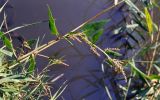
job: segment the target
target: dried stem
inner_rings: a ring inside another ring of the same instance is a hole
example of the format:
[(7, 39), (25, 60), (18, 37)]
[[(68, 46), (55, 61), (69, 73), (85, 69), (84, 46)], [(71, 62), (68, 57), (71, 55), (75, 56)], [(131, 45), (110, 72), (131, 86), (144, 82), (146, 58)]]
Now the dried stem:
[[(62, 39), (64, 39), (67, 35), (68, 37), (68, 32), (67, 34), (61, 37), (57, 40), (52, 40), (45, 44), (44, 44), (41, 46), (30, 52), (19, 58), (18, 57), (18, 62), (23, 62), (27, 59), (28, 59), (29, 56), (33, 54), (35, 55), (43, 51), (52, 46), (58, 42)], [(124, 2), (123, 0), (121, 1), (116, 5), (112, 5), (111, 7), (107, 8), (96, 14), (96, 15), (89, 19), (85, 22), (83, 23), (79, 26), (71, 31), (72, 32), (76, 32), (77, 31), (85, 25), (90, 22), (94, 20), (100, 16), (104, 14), (109, 11), (115, 7), (117, 7), (117, 5), (119, 5)], [(15, 63), (17, 64), (14, 64), (10, 66), (9, 65), (9, 69), (13, 68), (19, 64), (20, 63)], [(102, 50), (98, 47), (95, 45), (93, 46), (95, 47), (101, 51), (102, 52), (104, 51)], [(6, 34), (15, 30), (16, 30), (18, 29), (14, 29), (10, 30), (11, 31), (4, 33)], [(28, 26), (30, 26), (30, 24), (28, 25), (29, 24), (23, 26), (23, 27)], [(21, 27), (17, 27), (20, 29)], [(37, 22), (40, 23), (42, 22)]]
[[(151, 62), (149, 67), (148, 74), (149, 75), (150, 75), (153, 64), (155, 57), (156, 56), (157, 48), (155, 48), (152, 54)], [(156, 47), (158, 44), (158, 43), (160, 35), (160, 29), (159, 29), (155, 43)]]

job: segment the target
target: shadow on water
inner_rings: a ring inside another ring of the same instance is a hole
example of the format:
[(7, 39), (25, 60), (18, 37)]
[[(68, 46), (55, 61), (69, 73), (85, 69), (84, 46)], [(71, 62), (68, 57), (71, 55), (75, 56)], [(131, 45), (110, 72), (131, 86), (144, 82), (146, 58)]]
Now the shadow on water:
[[(98, 83), (93, 86), (87, 87), (89, 83), (93, 83), (99, 78), (103, 75), (101, 71), (101, 67), (102, 57), (100, 59), (90, 51), (88, 46), (84, 44), (81, 44), (74, 42), (74, 47), (68, 44), (66, 41), (63, 41), (43, 52), (44, 54), (52, 56), (57, 55), (60, 57), (64, 56), (66, 60), (66, 63), (70, 65), (69, 67), (59, 66), (53, 66), (51, 71), (48, 73), (51, 75), (57, 76), (62, 73), (64, 73), (64, 77), (55, 84), (54, 85), (55, 89), (59, 87), (59, 85), (63, 83), (63, 81), (73, 79), (69, 85), (69, 86), (63, 94), (63, 95), (66, 100), (77, 100), (83, 97), (83, 95), (88, 93), (91, 91), (95, 91), (94, 95), (89, 96), (86, 100), (103, 100), (107, 99), (106, 93), (103, 88), (98, 85)], [(47, 12), (47, 4), (51, 5), (58, 28), (61, 34), (68, 32), (74, 28), (82, 23), (89, 18), (108, 6), (112, 4), (112, 2), (107, 3), (109, 0), (72, 0), (10, 0), (10, 4), (14, 7), (10, 10), (8, 12), (13, 20), (11, 27), (15, 27), (23, 24), (30, 23), (38, 21), (48, 19)], [(23, 29), (16, 31), (16, 33), (22, 36), (26, 39), (34, 39), (38, 37), (42, 38), (45, 33), (45, 37), (42, 43), (45, 43), (50, 40), (56, 38), (51, 35), (47, 23), (43, 23), (38, 25)], [(115, 10), (100, 17), (99, 19), (110, 18), (111, 22), (106, 26), (108, 27), (116, 25), (122, 18), (121, 14)], [(100, 44), (102, 48), (111, 47), (115, 46), (110, 44), (112, 40), (108, 38), (110, 33), (108, 29), (101, 39), (106, 39)], [(38, 61), (37, 65), (38, 69), (43, 68), (47, 62), (44, 58), (38, 58), (37, 61)], [(118, 15), (118, 20), (117, 18)]]

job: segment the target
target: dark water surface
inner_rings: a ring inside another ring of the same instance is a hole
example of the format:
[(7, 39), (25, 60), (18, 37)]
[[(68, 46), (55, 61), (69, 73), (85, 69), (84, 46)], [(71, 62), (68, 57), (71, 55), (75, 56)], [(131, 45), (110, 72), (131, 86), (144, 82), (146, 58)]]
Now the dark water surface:
[[(75, 42), (76, 44), (74, 48), (64, 41), (63, 41), (43, 52), (47, 55), (54, 55), (58, 53), (58, 57), (65, 56), (66, 62), (66, 63), (70, 65), (69, 67), (59, 66), (53, 66), (53, 68), (50, 73), (50, 75), (52, 75), (56, 76), (62, 73), (64, 73), (64, 77), (53, 86), (57, 89), (63, 81), (71, 79), (78, 77), (71, 82), (66, 90), (63, 94), (65, 99), (68, 100), (78, 100), (83, 97), (83, 95), (88, 93), (91, 91), (97, 91), (92, 95), (85, 99), (88, 100), (106, 100), (108, 99), (106, 95), (105, 91), (102, 86), (101, 88), (97, 83), (95, 87), (93, 86), (89, 86), (88, 88), (89, 82), (93, 82), (97, 80), (95, 77), (96, 76), (97, 78), (102, 76), (101, 67), (101, 65), (102, 59), (98, 59), (96, 55), (92, 54), (86, 44), (78, 44)], [(23, 24), (30, 23), (38, 21), (47, 19), (48, 18), (47, 11), (47, 6), (45, 5), (49, 4), (53, 11), (54, 17), (56, 18), (56, 22), (59, 30), (61, 34), (66, 34), (64, 33), (68, 32), (85, 21), (87, 19), (94, 15), (98, 12), (110, 5), (106, 3), (110, 0), (10, 0), (10, 2), (13, 7), (13, 13), (14, 11), (13, 17), (14, 21), (12, 27), (18, 26)], [(38, 37), (43, 37), (44, 34), (46, 34), (43, 43), (45, 43), (50, 40), (54, 38), (50, 33), (47, 23), (41, 24), (20, 30), (19, 30), (15, 32), (23, 36), (24, 38), (29, 39), (34, 39)], [(110, 12), (105, 15), (101, 16), (101, 19), (106, 18), (112, 15), (112, 17), (110, 17), (111, 21), (108, 25), (108, 26), (113, 25), (117, 25), (115, 24), (121, 20), (121, 18), (120, 13), (115, 13), (115, 11), (111, 11), (113, 12)], [(102, 49), (103, 48), (110, 47), (114, 47), (114, 45), (110, 45), (111, 41), (108, 37), (109, 35), (108, 30), (106, 30), (106, 34), (101, 38), (106, 40), (101, 44)], [(44, 67), (47, 62), (45, 59), (39, 58), (38, 60), (37, 67), (41, 69), (42, 68)], [(110, 83), (106, 80), (108, 85), (108, 87)], [(59, 51), (63, 51), (60, 54)], [(114, 94), (113, 92), (113, 96), (114, 98)], [(81, 77), (84, 76), (86, 77)]]

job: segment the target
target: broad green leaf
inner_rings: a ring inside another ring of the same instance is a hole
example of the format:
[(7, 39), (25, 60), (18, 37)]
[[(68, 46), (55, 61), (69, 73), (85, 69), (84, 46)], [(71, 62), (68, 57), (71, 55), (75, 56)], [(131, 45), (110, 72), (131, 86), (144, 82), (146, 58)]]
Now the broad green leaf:
[(96, 43), (100, 37), (103, 33), (103, 29), (106, 23), (110, 21), (108, 20), (102, 20), (100, 21), (89, 23), (83, 26), (82, 29), (83, 32), (88, 38), (92, 43)]
[(52, 14), (52, 12), (49, 6), (48, 7), (48, 11), (49, 23), (49, 27), (51, 31), (52, 34), (58, 36), (59, 34), (59, 33), (56, 26), (55, 20)]
[(92, 43), (96, 43), (99, 39), (102, 34), (103, 34), (104, 30), (103, 29), (99, 29), (92, 37)]
[(36, 62), (34, 56), (30, 56), (30, 61), (29, 59), (30, 66), (29, 64), (28, 72), (31, 73), (35, 70)]
[(8, 49), (13, 50), (13, 46), (10, 40), (5, 36), (3, 32), (0, 32), (0, 38), (1, 38), (3, 42), (6, 46)]
[(146, 6), (144, 10), (145, 10), (146, 21), (148, 28), (149, 35), (151, 36), (151, 35), (153, 31), (153, 24), (151, 16)]

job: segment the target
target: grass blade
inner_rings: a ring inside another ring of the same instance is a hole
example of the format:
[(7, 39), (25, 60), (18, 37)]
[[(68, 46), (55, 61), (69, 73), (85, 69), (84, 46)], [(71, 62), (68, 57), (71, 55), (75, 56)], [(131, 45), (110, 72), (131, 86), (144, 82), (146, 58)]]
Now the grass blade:
[(54, 17), (53, 16), (52, 12), (49, 6), (48, 5), (48, 9), (49, 23), (49, 27), (51, 31), (52, 34), (58, 36), (59, 34), (59, 33), (56, 26)]
[(148, 27), (149, 36), (150, 34), (150, 37), (153, 31), (153, 25), (151, 16), (147, 8), (145, 7), (146, 22)]

